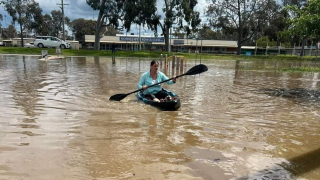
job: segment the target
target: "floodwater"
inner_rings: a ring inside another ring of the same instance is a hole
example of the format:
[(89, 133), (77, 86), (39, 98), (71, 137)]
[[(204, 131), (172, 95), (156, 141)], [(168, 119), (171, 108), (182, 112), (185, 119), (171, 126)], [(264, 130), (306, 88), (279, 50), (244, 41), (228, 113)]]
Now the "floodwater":
[[(103, 57), (70, 57), (60, 60), (41, 61), (35, 56), (0, 56), (0, 179), (47, 180), (66, 179), (70, 180), (109, 179), (239, 179), (320, 179), (320, 111), (319, 73), (281, 72), (273, 69), (284, 67), (320, 66), (318, 62), (260, 61), (201, 61), (209, 68), (207, 72), (194, 76), (185, 76), (178, 79), (175, 85), (163, 85), (179, 95), (181, 99), (181, 108), (177, 111), (162, 111), (137, 101), (134, 94), (128, 96), (120, 102), (109, 101), (109, 97), (115, 94), (135, 91), (140, 75), (149, 69), (150, 59), (118, 58), (114, 60)], [(185, 72), (200, 61), (188, 60)], [(170, 78), (173, 72), (170, 67), (167, 73)], [(175, 75), (182, 73), (173, 71)]]

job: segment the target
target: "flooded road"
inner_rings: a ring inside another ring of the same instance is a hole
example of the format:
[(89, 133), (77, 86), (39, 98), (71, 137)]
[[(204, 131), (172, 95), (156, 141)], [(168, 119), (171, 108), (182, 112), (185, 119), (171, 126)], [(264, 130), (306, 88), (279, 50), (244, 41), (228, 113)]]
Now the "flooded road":
[[(114, 61), (110, 58), (98, 57), (68, 57), (64, 60), (39, 61), (36, 56), (0, 56), (0, 179), (46, 180), (57, 179), (79, 180), (100, 179), (239, 179), (320, 179), (320, 111), (319, 73), (307, 73), (274, 71), (274, 68), (301, 66), (320, 66), (320, 63), (313, 62), (249, 61), (202, 61), (209, 69), (206, 73), (194, 76), (185, 76), (178, 79), (175, 85), (163, 85), (181, 97), (181, 108), (177, 111), (169, 112), (161, 111), (137, 101), (135, 95), (130, 95), (120, 102), (109, 101), (109, 97), (115, 94), (131, 92), (135, 90), (141, 74), (149, 70), (150, 59), (135, 59), (119, 58)], [(187, 63), (186, 71), (198, 63), (192, 60)], [(172, 76), (171, 68), (166, 75)]]

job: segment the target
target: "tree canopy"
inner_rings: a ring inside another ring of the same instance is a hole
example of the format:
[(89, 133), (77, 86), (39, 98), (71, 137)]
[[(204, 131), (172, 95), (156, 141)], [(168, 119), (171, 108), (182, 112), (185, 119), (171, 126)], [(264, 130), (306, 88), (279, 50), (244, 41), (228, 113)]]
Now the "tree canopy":
[(283, 31), (283, 35), (292, 35), (290, 36), (299, 35), (303, 37), (301, 38), (319, 38), (320, 36), (320, 0), (309, 0), (305, 8), (300, 8), (297, 6), (288, 6), (287, 5), (286, 10), (293, 16), (287, 20), (288, 24), (289, 25), (287, 30)]
[(76, 40), (80, 41), (84, 41), (85, 34), (86, 35), (95, 34), (95, 32), (96, 22), (92, 20), (86, 20), (82, 18), (78, 18), (80, 19), (76, 19), (71, 22), (70, 22), (69, 26), (72, 31), (74, 34)]
[(96, 22), (95, 41), (94, 48), (95, 50), (99, 50), (100, 46), (100, 33), (103, 27), (105, 27), (108, 25), (116, 27), (118, 27), (123, 16), (123, 12), (124, 4), (125, 0), (86, 0), (87, 4), (93, 8), (93, 10), (98, 10), (99, 12), (98, 17)]
[[(166, 50), (169, 50), (169, 32), (174, 23), (181, 28), (186, 28), (187, 35), (196, 30), (201, 21), (199, 17), (199, 12), (194, 11), (194, 9), (197, 4), (197, 0), (165, 0), (159, 2), (163, 2), (163, 6), (162, 10), (165, 16), (163, 21), (161, 20), (161, 16), (158, 11), (157, 4), (157, 0), (91, 0), (87, 0), (87, 4), (91, 6), (95, 10), (99, 10), (99, 15), (98, 15), (95, 38), (95, 49), (99, 49), (98, 45), (100, 41), (100, 37), (99, 35), (100, 29), (104, 26), (109, 25), (113, 26), (117, 28), (122, 21), (123, 27), (129, 31), (132, 23), (135, 23), (139, 25), (145, 25), (157, 34), (158, 27), (160, 27), (165, 38), (165, 44)], [(109, 23), (104, 24), (105, 20)]]
[(319, 40), (320, 38), (320, 0), (310, 0), (302, 7), (295, 5), (288, 6), (285, 8), (291, 17), (287, 19), (288, 27), (288, 28), (281, 32), (281, 35), (285, 37), (289, 37), (294, 38), (298, 36), (302, 41), (302, 49), (300, 52), (300, 56), (304, 56), (304, 48), (305, 44), (308, 39), (314, 39)]
[[(165, 39), (165, 45), (167, 52), (169, 49), (169, 36), (170, 30), (175, 24), (179, 28), (184, 30), (186, 32), (186, 36), (189, 36), (193, 32), (197, 31), (201, 21), (200, 17), (200, 13), (194, 10), (198, 2), (197, 0), (164, 0), (164, 2), (162, 10), (165, 16), (163, 21), (161, 21), (161, 16), (158, 12), (156, 6), (156, 1), (154, 0), (152, 1), (154, 8), (150, 8), (154, 11), (153, 12), (150, 17), (148, 14), (142, 15), (140, 16), (144, 17), (148, 17), (146, 22), (151, 29), (157, 34), (157, 27), (160, 26), (163, 35)], [(146, 12), (142, 10), (139, 12), (143, 14)]]
[(13, 23), (17, 22), (20, 25), (21, 43), (22, 48), (24, 46), (23, 37), (23, 33), (25, 29), (25, 28), (29, 27), (30, 28), (34, 28), (34, 26), (37, 26), (37, 22), (39, 15), (40, 13), (41, 15), (42, 10), (39, 6), (39, 3), (38, 3), (33, 0), (2, 0), (0, 4), (3, 4), (5, 9), (12, 18)]
[(212, 0), (212, 2), (207, 9), (206, 14), (208, 17), (209, 23), (214, 29), (221, 30), (225, 34), (230, 34), (237, 33), (237, 37), (238, 45), (237, 54), (239, 55), (241, 52), (241, 47), (243, 43), (250, 39), (260, 30), (264, 23), (266, 18), (266, 14), (269, 4), (272, 0), (268, 1), (252, 0), (228, 0), (226, 1)]

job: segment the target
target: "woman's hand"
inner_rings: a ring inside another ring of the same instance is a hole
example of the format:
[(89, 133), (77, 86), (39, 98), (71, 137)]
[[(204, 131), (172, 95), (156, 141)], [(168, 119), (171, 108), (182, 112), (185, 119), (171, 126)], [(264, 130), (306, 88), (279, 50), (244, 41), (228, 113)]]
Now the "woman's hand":
[(174, 75), (172, 82), (173, 80), (173, 83), (176, 83), (176, 77)]
[(141, 87), (143, 88), (142, 89), (144, 90), (148, 88), (149, 87), (145, 85)]

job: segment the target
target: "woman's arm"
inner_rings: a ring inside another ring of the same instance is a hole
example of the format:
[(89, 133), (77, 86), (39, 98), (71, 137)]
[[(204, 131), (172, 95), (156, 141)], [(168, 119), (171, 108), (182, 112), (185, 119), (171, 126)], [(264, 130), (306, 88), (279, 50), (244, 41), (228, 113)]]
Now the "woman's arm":
[[(161, 81), (164, 81), (170, 79), (163, 73), (161, 73)], [(169, 84), (174, 84), (175, 82), (175, 78), (174, 76), (174, 80), (167, 81), (166, 83)]]
[(137, 89), (141, 89), (143, 86), (144, 84), (145, 86), (145, 79), (143, 74), (140, 78), (140, 80), (137, 87), (139, 88)]

